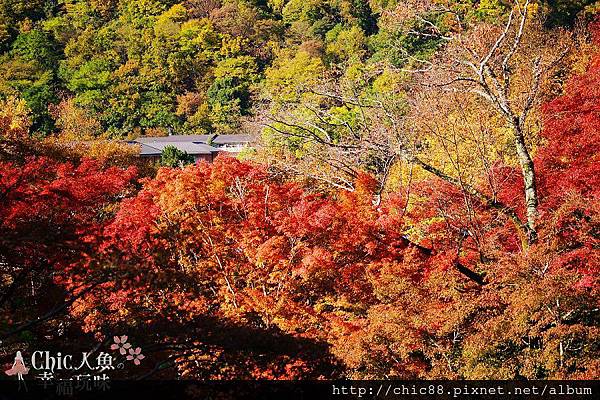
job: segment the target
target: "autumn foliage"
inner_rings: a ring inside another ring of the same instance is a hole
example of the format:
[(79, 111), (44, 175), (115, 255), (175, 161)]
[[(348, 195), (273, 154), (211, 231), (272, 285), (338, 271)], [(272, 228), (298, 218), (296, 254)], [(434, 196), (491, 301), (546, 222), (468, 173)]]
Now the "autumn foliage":
[[(331, 377), (342, 372), (348, 376), (366, 378), (389, 376), (408, 378), (567, 378), (598, 377), (597, 351), (598, 254), (597, 149), (598, 58), (594, 59), (585, 75), (571, 80), (564, 95), (545, 105), (545, 144), (535, 158), (541, 174), (543, 224), (539, 241), (527, 249), (521, 248), (514, 225), (503, 215), (476, 203), (474, 213), (466, 209), (461, 191), (440, 180), (422, 181), (412, 189), (415, 200), (408, 209), (403, 193), (391, 195), (378, 207), (372, 203), (376, 183), (366, 174), (358, 178), (355, 191), (325, 195), (308, 191), (299, 184), (282, 181), (262, 166), (221, 157), (213, 164), (161, 169), (155, 178), (146, 178), (136, 195), (120, 199), (116, 195), (125, 194), (135, 173), (85, 160), (76, 165), (39, 157), (27, 159), (24, 164), (2, 163), (2, 261), (18, 266), (19, 274), (48, 274), (49, 282), (75, 297), (70, 307), (71, 318), (99, 340), (116, 332), (126, 332), (152, 342), (157, 356), (170, 354), (183, 376), (219, 378), (288, 378)], [(506, 176), (501, 193), (510, 201), (511, 192), (520, 193), (513, 168), (497, 166), (497, 173)]]

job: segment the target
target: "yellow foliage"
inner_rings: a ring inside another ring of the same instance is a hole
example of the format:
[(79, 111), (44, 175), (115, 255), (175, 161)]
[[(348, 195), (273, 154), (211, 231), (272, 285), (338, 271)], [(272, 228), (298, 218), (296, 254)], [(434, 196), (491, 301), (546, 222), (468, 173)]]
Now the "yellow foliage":
[(77, 106), (72, 99), (64, 100), (58, 105), (52, 108), (52, 112), (56, 120), (56, 126), (60, 131), (59, 138), (63, 141), (91, 140), (97, 137), (101, 134), (101, 124), (90, 112)]
[(321, 76), (325, 71), (325, 67), (321, 59), (312, 56), (307, 52), (301, 50), (295, 53), (289, 50), (285, 50), (280, 52), (272, 67), (266, 71), (266, 79), (265, 88), (268, 94), (278, 101), (296, 101), (309, 86), (316, 84)]
[(341, 60), (346, 60), (352, 58), (360, 58), (365, 54), (366, 38), (364, 32), (356, 26), (354, 26), (349, 29), (341, 30), (335, 34), (333, 38), (327, 38), (330, 39), (326, 49), (327, 53)]
[(29, 110), (25, 101), (14, 97), (11, 97), (4, 101), (0, 101), (0, 137), (3, 136), (10, 138), (27, 136), (31, 123), (29, 116)]

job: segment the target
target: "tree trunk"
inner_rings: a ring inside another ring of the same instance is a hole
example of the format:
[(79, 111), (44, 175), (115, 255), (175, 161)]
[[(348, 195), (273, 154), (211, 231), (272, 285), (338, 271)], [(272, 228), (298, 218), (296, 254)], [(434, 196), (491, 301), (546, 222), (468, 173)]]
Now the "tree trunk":
[(527, 231), (529, 243), (534, 243), (537, 239), (536, 223), (537, 215), (538, 197), (536, 184), (534, 164), (526, 145), (522, 127), (518, 123), (514, 126), (515, 134), (515, 142), (517, 154), (523, 177), (527, 223), (525, 224)]

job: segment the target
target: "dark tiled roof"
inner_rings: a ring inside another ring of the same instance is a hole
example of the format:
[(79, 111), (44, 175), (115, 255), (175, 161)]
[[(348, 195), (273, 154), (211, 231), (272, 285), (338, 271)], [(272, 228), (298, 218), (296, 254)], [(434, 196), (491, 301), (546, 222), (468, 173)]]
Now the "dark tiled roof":
[(218, 149), (207, 144), (188, 142), (170, 142), (162, 141), (160, 142), (155, 142), (139, 143), (141, 146), (140, 155), (147, 156), (160, 155), (163, 149), (168, 146), (172, 146), (191, 155), (210, 154), (220, 151)]
[(149, 156), (154, 155), (160, 155), (162, 151), (158, 149), (142, 143), (131, 142), (132, 144), (136, 144), (140, 145), (140, 155), (144, 156), (145, 155)]
[(244, 144), (252, 141), (251, 135), (245, 134), (233, 134), (229, 135), (175, 135), (160, 137), (139, 137), (133, 141), (140, 143), (163, 142), (185, 142), (202, 143), (209, 144), (207, 143), (222, 144)]
[(244, 144), (248, 143), (252, 141), (251, 135), (243, 134), (233, 134), (229, 135), (219, 135), (212, 139), (212, 143), (219, 144)]
[(139, 137), (133, 141), (141, 143), (160, 142), (192, 142), (207, 143), (211, 135), (171, 135), (173, 136), (155, 137)]
[[(230, 146), (243, 145), (249, 143), (252, 139), (250, 135), (242, 134), (235, 134), (231, 135), (174, 135), (162, 137), (140, 137), (128, 143), (141, 145), (140, 152), (140, 156), (159, 156), (164, 148), (169, 145), (173, 146), (191, 155), (210, 154), (224, 150), (229, 151)], [(219, 149), (220, 145), (224, 147)]]

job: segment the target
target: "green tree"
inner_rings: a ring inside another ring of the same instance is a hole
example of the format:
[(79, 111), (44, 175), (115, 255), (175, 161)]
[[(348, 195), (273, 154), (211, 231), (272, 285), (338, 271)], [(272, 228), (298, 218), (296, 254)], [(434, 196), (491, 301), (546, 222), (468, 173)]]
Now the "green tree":
[(44, 0), (0, 0), (0, 51), (7, 50), (10, 44), (11, 40), (17, 36), (22, 24), (28, 21), (34, 21), (43, 17), (48, 13), (52, 11), (54, 7), (50, 1)]
[(48, 106), (57, 102), (58, 98), (57, 91), (61, 88), (57, 79), (57, 68), (59, 56), (58, 47), (51, 36), (41, 30), (33, 29), (33, 30), (19, 34), (11, 45), (11, 50), (0, 57), (0, 96), (6, 97), (11, 96), (18, 96), (25, 100), (31, 112), (32, 126), (32, 132), (46, 134), (54, 130), (53, 120), (48, 111)]
[(194, 162), (194, 157), (186, 152), (178, 149), (174, 146), (169, 145), (165, 146), (161, 153), (161, 160), (160, 162), (162, 166), (171, 167), (176, 167), (195, 163)]

